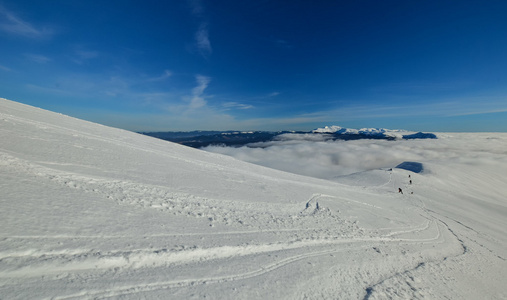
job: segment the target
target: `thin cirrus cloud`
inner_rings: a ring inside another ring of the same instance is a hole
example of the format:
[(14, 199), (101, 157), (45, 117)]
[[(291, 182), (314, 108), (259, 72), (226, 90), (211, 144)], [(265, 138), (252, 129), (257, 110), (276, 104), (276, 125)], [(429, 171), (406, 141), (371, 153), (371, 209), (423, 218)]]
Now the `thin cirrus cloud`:
[(315, 121), (320, 121), (339, 120), (342, 122), (356, 120), (378, 118), (422, 117), (443, 117), (460, 116), (482, 114), (494, 112), (502, 112), (507, 111), (507, 106), (504, 98), (499, 98), (495, 96), (489, 97), (474, 97), (451, 99), (447, 99), (440, 101), (430, 101), (423, 103), (399, 103), (387, 105), (369, 104), (349, 105), (341, 106), (335, 109), (320, 111), (316, 111), (310, 114), (302, 115), (299, 117), (309, 117)]
[(195, 35), (195, 39), (197, 47), (201, 53), (202, 54), (211, 54), (212, 50), (211, 44), (209, 39), (209, 35), (208, 26), (206, 23), (202, 23), (197, 31)]
[(152, 82), (164, 81), (165, 80), (171, 77), (174, 74), (169, 70), (164, 70), (164, 71), (160, 76), (154, 77), (147, 79), (147, 81)]
[(212, 53), (212, 49), (210, 40), (209, 36), (209, 32), (208, 23), (203, 20), (204, 10), (204, 6), (200, 0), (186, 0), (191, 10), (191, 13), (200, 20), (200, 25), (196, 32), (194, 37), (195, 39), (195, 44), (200, 53), (204, 56), (208, 55)]
[(204, 92), (211, 80), (211, 78), (206, 76), (200, 75), (196, 75), (197, 86), (192, 89), (192, 94), (189, 105), (189, 109), (197, 109), (202, 107), (206, 105), (207, 103), (203, 96)]
[(24, 20), (12, 12), (0, 5), (0, 30), (8, 34), (16, 36), (20, 36), (28, 38), (34, 38), (38, 39), (49, 38), (54, 34), (54, 30), (46, 27), (38, 27), (25, 20)]
[(51, 61), (51, 58), (48, 57), (43, 55), (26, 53), (26, 54), (23, 55), (29, 60), (38, 63), (43, 64), (47, 63)]
[(11, 69), (5, 66), (1, 65), (0, 66), (0, 70), (8, 72), (12, 70)]
[(99, 57), (99, 53), (98, 51), (88, 50), (80, 48), (75, 50), (73, 58), (71, 60), (76, 63), (80, 65), (84, 64), (87, 61)]
[(203, 5), (202, 4), (200, 0), (187, 0), (187, 2), (189, 5), (191, 9), (192, 14), (196, 16), (201, 16), (204, 11)]
[(222, 104), (222, 107), (227, 110), (234, 109), (238, 109), (242, 110), (247, 109), (251, 109), (255, 107), (253, 106), (248, 104), (244, 104), (236, 102), (226, 102)]

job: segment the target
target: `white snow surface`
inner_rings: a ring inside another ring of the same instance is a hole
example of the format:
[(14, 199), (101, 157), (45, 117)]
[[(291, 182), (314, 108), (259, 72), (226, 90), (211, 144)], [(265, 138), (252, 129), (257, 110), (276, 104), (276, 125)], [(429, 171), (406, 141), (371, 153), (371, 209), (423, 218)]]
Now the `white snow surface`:
[(386, 135), (395, 137), (399, 137), (403, 136), (399, 133), (409, 133), (408, 131), (388, 129), (384, 128), (368, 128), (354, 129), (341, 127), (336, 125), (327, 126), (320, 128), (315, 129), (311, 132), (316, 133), (329, 133), (350, 134), (354, 134), (377, 135)]
[(438, 148), (457, 145), (459, 156), (421, 156), (426, 171), (420, 174), (400, 169), (380, 169), (344, 176), (332, 181), (283, 172), (243, 162), (227, 156), (194, 149), (126, 131), (107, 127), (6, 100), (0, 98), (0, 299), (388, 299), (506, 299), (507, 257), (507, 134), (439, 134), (437, 140), (403, 141), (415, 149), (420, 145)]

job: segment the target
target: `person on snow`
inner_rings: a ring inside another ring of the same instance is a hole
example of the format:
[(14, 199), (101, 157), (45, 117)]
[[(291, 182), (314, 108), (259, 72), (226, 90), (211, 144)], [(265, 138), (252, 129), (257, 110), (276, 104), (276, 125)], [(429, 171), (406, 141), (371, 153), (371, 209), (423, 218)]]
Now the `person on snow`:
[(403, 194), (402, 190), (403, 189), (399, 188), (399, 193)]

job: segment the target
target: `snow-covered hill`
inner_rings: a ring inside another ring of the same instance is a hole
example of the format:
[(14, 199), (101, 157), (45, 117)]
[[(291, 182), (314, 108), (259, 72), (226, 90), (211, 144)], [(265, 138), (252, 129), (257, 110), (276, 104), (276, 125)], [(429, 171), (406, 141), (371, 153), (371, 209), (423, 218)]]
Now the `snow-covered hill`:
[(407, 298), (496, 299), (507, 297), (504, 287), (507, 270), (507, 205), (506, 200), (507, 134), (440, 134), (438, 140), (405, 141), (412, 151), (425, 142), (436, 148), (453, 145), (460, 151), (442, 158), (436, 153), (422, 162), (425, 171), (419, 174), (401, 169), (382, 169), (359, 173), (329, 181), (284, 172), (242, 162), (233, 158), (186, 147), (130, 132), (98, 125), (0, 98), (0, 299), (74, 299), (78, 298), (167, 299), (364, 299)]
[(321, 128), (314, 129), (312, 132), (317, 133), (330, 133), (351, 134), (358, 134), (362, 133), (369, 134), (382, 134), (386, 132), (402, 132), (399, 130), (392, 130), (381, 128), (367, 128), (357, 129), (345, 128), (340, 126), (334, 125), (330, 126), (326, 126)]
[(344, 136), (359, 136), (363, 138), (371, 138), (375, 137), (379, 138), (396, 139), (432, 139), (437, 137), (431, 133), (413, 132), (402, 130), (396, 130), (381, 128), (368, 128), (356, 129), (346, 128), (334, 125), (332, 126), (327, 126), (320, 128), (314, 129), (312, 133), (334, 134), (335, 137)]

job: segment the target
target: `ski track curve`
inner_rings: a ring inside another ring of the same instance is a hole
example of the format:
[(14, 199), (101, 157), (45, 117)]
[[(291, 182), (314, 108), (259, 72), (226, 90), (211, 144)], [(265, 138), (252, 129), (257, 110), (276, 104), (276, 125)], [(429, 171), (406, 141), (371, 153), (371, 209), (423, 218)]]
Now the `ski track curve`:
[[(270, 264), (264, 265), (255, 270), (231, 275), (201, 278), (192, 278), (181, 280), (174, 280), (138, 285), (132, 285), (120, 287), (113, 290), (109, 289), (106, 291), (102, 290), (90, 291), (68, 295), (60, 296), (53, 299), (68, 299), (86, 297), (92, 297), (98, 299), (110, 298), (163, 289), (181, 288), (186, 287), (205, 284), (214, 284), (247, 279), (262, 275), (283, 267), (289, 264), (313, 257), (349, 251), (357, 251), (361, 249), (371, 248), (373, 245), (389, 243), (419, 244), (432, 243), (442, 243), (440, 229), (436, 227), (437, 232), (434, 237), (427, 239), (404, 239), (382, 238), (370, 238), (346, 240), (342, 239), (338, 240), (314, 240), (299, 242), (293, 244), (252, 246), (252, 248), (257, 248), (257, 250), (250, 249), (247, 253), (237, 255), (256, 255), (264, 253), (275, 253), (280, 251), (293, 250), (295, 249), (304, 250), (304, 253), (297, 254), (274, 262)], [(345, 244), (362, 244), (355, 246), (350, 246), (346, 249), (334, 247), (330, 249), (322, 250), (311, 250), (315, 247), (344, 245)], [(230, 256), (220, 258), (225, 259), (230, 258)], [(213, 259), (218, 259), (218, 257), (213, 257)], [(221, 250), (217, 252), (225, 252)]]
[[(261, 268), (248, 272), (225, 276), (201, 278), (194, 278), (176, 281), (170, 281), (160, 282), (144, 285), (135, 285), (120, 287), (113, 290), (101, 290), (64, 296), (53, 298), (56, 299), (70, 299), (78, 297), (92, 297), (100, 299), (120, 296), (163, 289), (179, 288), (197, 285), (208, 284), (215, 284), (252, 278), (258, 276), (268, 273), (292, 263), (308, 258), (323, 255), (341, 252), (342, 250), (330, 250), (316, 251), (308, 253), (292, 256), (261, 267)], [(365, 248), (369, 246), (363, 246), (354, 249)]]
[[(31, 251), (4, 253), (0, 253), (0, 265), (3, 271), (1, 277), (8, 278), (25, 277), (30, 273), (30, 277), (47, 276), (67, 272), (86, 275), (93, 276), (114, 270), (115, 273), (130, 272), (140, 269), (159, 267), (168, 267), (185, 264), (200, 263), (208, 261), (222, 260), (226, 261), (234, 257), (269, 255), (279, 254), (286, 257), (247, 272), (214, 277), (196, 278), (189, 278), (182, 280), (172, 280), (148, 284), (123, 286), (105, 291), (101, 290), (83, 292), (60, 296), (53, 299), (90, 298), (105, 298), (164, 289), (178, 288), (204, 284), (213, 284), (241, 280), (263, 275), (292, 263), (316, 256), (368, 248), (377, 249), (375, 245), (383, 245), (390, 243), (412, 245), (435, 244), (444, 243), (438, 223), (426, 222), (423, 227), (417, 226), (413, 228), (378, 237), (349, 238), (339, 237), (321, 239), (309, 237), (305, 239), (301, 238), (292, 241), (270, 244), (261, 244), (241, 246), (228, 246), (208, 248), (200, 248), (196, 246), (191, 246), (178, 249), (163, 248), (157, 249), (135, 249), (128, 251), (121, 250), (105, 252), (96, 250), (70, 249), (59, 251)], [(432, 235), (425, 238), (401, 238), (395, 236), (404, 233), (426, 231)], [(18, 268), (20, 261), (24, 267)]]
[[(392, 298), (393, 297), (399, 298), (422, 299), (435, 297), (434, 293), (425, 294), (426, 291), (421, 290), (416, 286), (419, 281), (415, 274), (420, 271), (426, 273), (431, 273), (431, 269), (446, 269), (448, 265), (454, 264), (456, 260), (461, 259), (465, 261), (467, 257), (474, 255), (470, 251), (470, 246), (456, 231), (452, 229), (448, 222), (443, 219), (447, 219), (464, 228), (479, 234), (474, 229), (457, 220), (445, 216), (427, 208), (421, 200), (422, 205), (421, 207), (428, 219), (427, 225), (431, 221), (442, 225), (439, 231), (444, 230), (449, 238), (453, 240), (455, 244), (459, 245), (458, 249), (452, 252), (448, 252), (438, 257), (429, 258), (425, 259), (411, 267), (389, 275), (374, 283), (366, 287), (363, 300)], [(492, 250), (476, 241), (468, 239), (477, 246), (482, 248), (500, 260), (505, 262), (505, 258), (497, 254)], [(406, 232), (404, 231), (399, 231), (387, 235), (390, 236)]]

